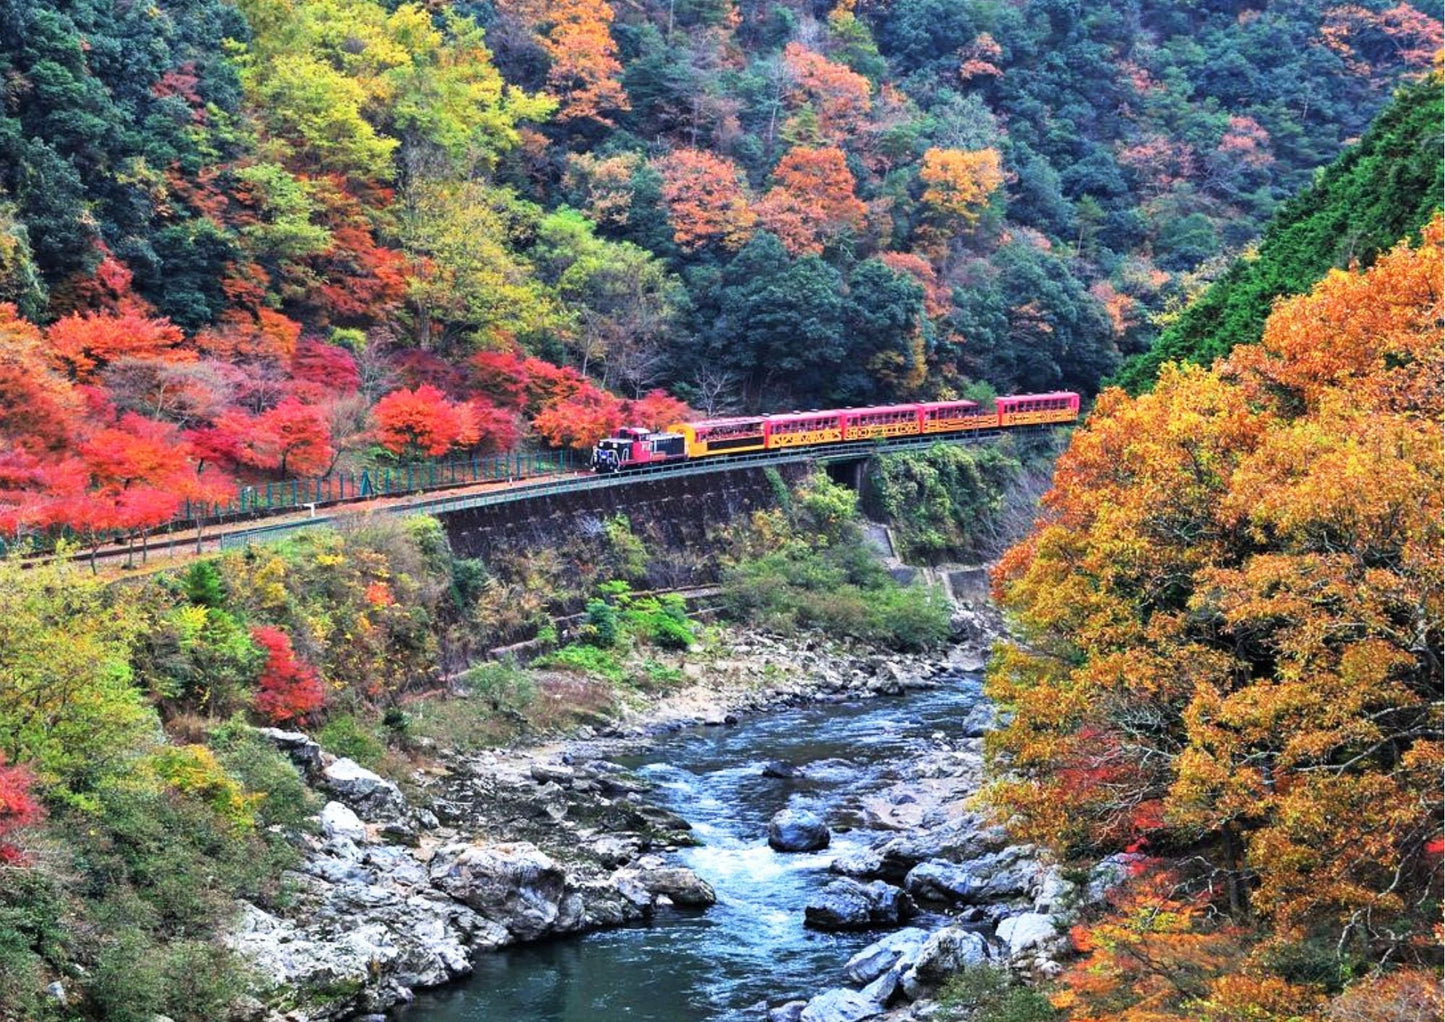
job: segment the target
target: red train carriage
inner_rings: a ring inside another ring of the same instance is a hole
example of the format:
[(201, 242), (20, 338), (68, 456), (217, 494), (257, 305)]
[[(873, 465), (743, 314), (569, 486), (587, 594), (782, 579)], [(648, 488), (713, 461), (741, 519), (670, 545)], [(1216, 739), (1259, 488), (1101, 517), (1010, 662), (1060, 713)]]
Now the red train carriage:
[(984, 411), (973, 401), (960, 400), (945, 402), (932, 402), (921, 404), (921, 432), (925, 434), (948, 433), (971, 429), (996, 427), (998, 419), (996, 411)]

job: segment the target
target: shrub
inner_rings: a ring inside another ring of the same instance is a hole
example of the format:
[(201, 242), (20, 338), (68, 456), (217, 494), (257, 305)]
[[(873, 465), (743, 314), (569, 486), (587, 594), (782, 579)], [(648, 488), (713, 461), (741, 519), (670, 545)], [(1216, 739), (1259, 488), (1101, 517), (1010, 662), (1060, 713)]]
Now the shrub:
[(1046, 997), (1030, 987), (1013, 985), (1011, 978), (1004, 970), (991, 966), (967, 969), (950, 978), (940, 992), (938, 999), (941, 1009), (939, 1017), (947, 1022), (1050, 1022), (1060, 1017), (1060, 1012), (1054, 1008)]
[(463, 675), (462, 680), (465, 687), (476, 697), (487, 701), (493, 710), (512, 711), (517, 712), (525, 709), (535, 697), (536, 689), (531, 677), (523, 670), (514, 664), (491, 662), (473, 667)]
[(273, 723), (300, 721), (321, 708), (324, 702), (324, 692), (317, 671), (297, 658), (287, 635), (278, 628), (262, 626), (252, 629), (252, 636), (256, 643), (265, 650), (267, 658), (260, 677), (255, 702), (256, 710)]
[(316, 735), (317, 739), (324, 748), (337, 755), (350, 758), (363, 765), (373, 768), (380, 763), (385, 753), (385, 747), (382, 741), (353, 714), (339, 714), (332, 717)]
[(622, 684), (626, 679), (626, 673), (613, 652), (590, 645), (571, 644), (552, 653), (538, 661), (540, 666), (552, 667), (600, 676), (615, 684)]
[(319, 799), (306, 784), (293, 762), (237, 717), (211, 731), (210, 741), (226, 769), (241, 781), (247, 791), (261, 796), (255, 806), (256, 822), (263, 827), (278, 826), (294, 829), (309, 829), (312, 825), (311, 817), (319, 806)]

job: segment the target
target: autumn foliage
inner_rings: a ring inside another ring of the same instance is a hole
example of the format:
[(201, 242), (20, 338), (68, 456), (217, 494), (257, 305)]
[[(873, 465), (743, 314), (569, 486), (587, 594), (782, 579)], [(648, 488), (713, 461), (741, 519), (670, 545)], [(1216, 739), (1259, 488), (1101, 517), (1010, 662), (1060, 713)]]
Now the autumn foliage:
[(9, 839), (17, 830), (38, 821), (40, 814), (40, 807), (31, 793), (32, 776), (29, 770), (22, 766), (8, 765), (0, 754), (0, 866), (13, 864), (21, 860), (21, 853)]
[[(992, 798), (1020, 832), (1070, 854), (1137, 844), (1189, 848), (1204, 865), (1191, 890), (1214, 891), (1213, 911), (1277, 942), (1318, 940), (1366, 962), (1429, 962), (1437, 950), (1431, 899), (1440, 897), (1442, 568), (1441, 219), (1437, 216), (1416, 248), (1401, 244), (1366, 271), (1334, 271), (1310, 293), (1278, 304), (1258, 345), (1243, 347), (1211, 370), (1167, 368), (1153, 394), (1134, 399), (1110, 390), (1059, 463), (1042, 524), (995, 572), (996, 592), (1020, 629), (991, 672), (990, 691), (1016, 715), (992, 741), (992, 756), (1013, 771), (994, 782)], [(1245, 945), (1209, 966), (1185, 996), (1123, 977), (1119, 960), (1105, 970), (1130, 991), (1121, 1003), (1151, 1005), (1152, 1018), (1198, 1017), (1190, 1003), (1284, 1003), (1306, 1013), (1321, 991), (1286, 989)], [(1253, 979), (1221, 976), (1246, 960)], [(1176, 891), (1168, 912), (1185, 910)]]
[(847, 231), (861, 229), (868, 209), (855, 193), (855, 180), (842, 150), (834, 147), (815, 148), (796, 147), (785, 155), (774, 170), (771, 187), (758, 204), (757, 211), (760, 222), (779, 237), (789, 252), (795, 255), (821, 253), (826, 245)]
[(326, 698), (318, 672), (298, 658), (288, 635), (280, 629), (269, 626), (256, 626), (251, 633), (253, 641), (265, 651), (266, 659), (257, 687), (254, 703), (256, 710), (272, 723), (280, 724), (303, 721), (322, 707)]
[(662, 194), (667, 203), (675, 240), (684, 250), (695, 250), (714, 241), (729, 249), (737, 249), (747, 240), (758, 217), (751, 207), (740, 168), (724, 158), (700, 150), (678, 149), (657, 161), (662, 178)]

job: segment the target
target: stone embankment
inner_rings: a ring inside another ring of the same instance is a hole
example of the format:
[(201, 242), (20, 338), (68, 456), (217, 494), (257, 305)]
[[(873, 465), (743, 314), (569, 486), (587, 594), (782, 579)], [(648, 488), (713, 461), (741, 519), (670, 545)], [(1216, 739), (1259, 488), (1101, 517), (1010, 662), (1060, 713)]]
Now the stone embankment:
[[(464, 756), (437, 749), (428, 767), (409, 778), (410, 799), (398, 786), (351, 761), (332, 757), (301, 732), (265, 731), (327, 799), (313, 833), (297, 834), (303, 862), (286, 878), (292, 897), (283, 912), (242, 904), (231, 944), (257, 968), (270, 994), (241, 1006), (237, 1017), (268, 1022), (311, 1022), (376, 1015), (411, 1000), (414, 991), (466, 977), (476, 952), (647, 919), (661, 905), (704, 908), (715, 900), (710, 885), (686, 868), (668, 864), (666, 853), (692, 841), (687, 821), (648, 802), (646, 783), (610, 761), (660, 733), (693, 724), (732, 724), (740, 715), (806, 702), (898, 695), (983, 666), (989, 625), (983, 612), (962, 608), (954, 621), (961, 641), (945, 659), (887, 655), (813, 638), (787, 639), (734, 633), (686, 667), (688, 684), (667, 698), (627, 712), (605, 731), (584, 727), (571, 740), (541, 747)], [(857, 885), (893, 906), (865, 905), (872, 925), (897, 922), (905, 900), (882, 883)]]

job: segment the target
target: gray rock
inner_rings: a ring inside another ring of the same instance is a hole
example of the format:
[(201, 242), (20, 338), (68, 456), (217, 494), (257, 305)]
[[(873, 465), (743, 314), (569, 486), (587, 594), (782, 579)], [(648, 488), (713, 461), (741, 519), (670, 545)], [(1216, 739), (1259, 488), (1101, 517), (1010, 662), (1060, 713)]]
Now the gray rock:
[(307, 735), (298, 731), (287, 731), (273, 727), (257, 728), (257, 733), (268, 740), (282, 752), (289, 756), (308, 778), (313, 778), (321, 770), (323, 757), (321, 747)]
[(1004, 919), (998, 926), (997, 937), (1008, 946), (1010, 957), (1017, 957), (1030, 950), (1041, 947), (1054, 941), (1060, 936), (1051, 917), (1040, 913), (1030, 912)]
[(56, 1002), (62, 1007), (67, 1006), (67, 994), (64, 985), (61, 981), (54, 981), (47, 985), (44, 992), (47, 998)]
[(816, 814), (803, 810), (784, 809), (775, 814), (770, 821), (768, 831), (768, 844), (776, 850), (787, 852), (812, 851), (826, 847), (830, 841), (831, 835), (826, 825)]
[(358, 844), (366, 840), (365, 826), (353, 810), (341, 803), (332, 800), (324, 805), (318, 817), (322, 833), (329, 839), (343, 838)]
[(882, 863), (882, 857), (875, 851), (864, 849), (837, 856), (829, 866), (831, 872), (845, 876), (864, 879), (878, 877)]
[(865, 884), (847, 877), (829, 882), (805, 907), (805, 926), (825, 930), (854, 930), (897, 925), (913, 911), (913, 904), (902, 891), (879, 880)]
[(952, 976), (965, 969), (986, 963), (989, 959), (988, 944), (979, 934), (956, 927), (948, 927), (933, 933), (919, 950), (912, 966), (901, 978), (902, 989), (910, 999), (915, 1000), (930, 993)]
[(915, 927), (909, 927), (889, 934), (860, 951), (849, 959), (844, 968), (845, 974), (850, 981), (857, 984), (868, 984), (880, 977), (901, 961), (910, 961), (929, 936), (926, 930)]
[(783, 779), (792, 779), (804, 776), (804, 771), (796, 765), (780, 760), (774, 760), (764, 764), (760, 774), (765, 777)]
[(943, 903), (953, 902), (970, 903), (981, 900), (974, 896), (980, 885), (972, 876), (967, 867), (938, 861), (922, 862), (910, 870), (904, 880), (905, 889), (914, 897), (920, 901)]
[(799, 1015), (800, 1022), (859, 1022), (882, 1014), (883, 1006), (860, 992), (846, 989), (833, 989), (818, 995), (810, 1000)]
[(1050, 867), (1044, 873), (1039, 882), (1034, 903), (1034, 911), (1045, 914), (1057, 914), (1064, 913), (1079, 900), (1081, 894), (1078, 885), (1064, 878), (1061, 870), (1057, 867)]
[(879, 848), (880, 863), (878, 873), (883, 879), (900, 882), (912, 868), (924, 861), (935, 860), (955, 863), (975, 859), (1004, 847), (1008, 841), (1001, 828), (986, 826), (977, 815), (967, 814), (926, 830), (892, 839)]
[(519, 843), (511, 845), (452, 845), (439, 849), (429, 865), (429, 875), (433, 886), (487, 918), (502, 925), (517, 940), (532, 940), (556, 929), (566, 891), (566, 877), (562, 869), (548, 856), (530, 844)]
[(653, 896), (665, 896), (675, 905), (687, 907), (706, 907), (716, 903), (716, 895), (712, 887), (692, 870), (685, 867), (664, 867), (645, 870), (623, 871), (614, 876), (614, 880), (621, 878), (633, 883)]
[(937, 902), (971, 904), (999, 901), (1024, 895), (1033, 887), (1039, 868), (1031, 846), (1014, 846), (955, 864), (937, 861), (922, 862), (909, 871), (904, 882), (905, 889), (917, 899)]
[(384, 817), (394, 817), (406, 808), (406, 803), (397, 786), (348, 758), (340, 758), (322, 770), (322, 778), (328, 788), (343, 802), (355, 809), (362, 818), (373, 820)]
[(559, 764), (550, 764), (533, 762), (529, 768), (530, 776), (540, 784), (555, 783), (564, 788), (572, 785), (576, 775), (572, 767)]
[(808, 1002), (801, 1000), (795, 1000), (775, 1007), (769, 1010), (767, 1017), (768, 1022), (799, 1022), (803, 1011)]

